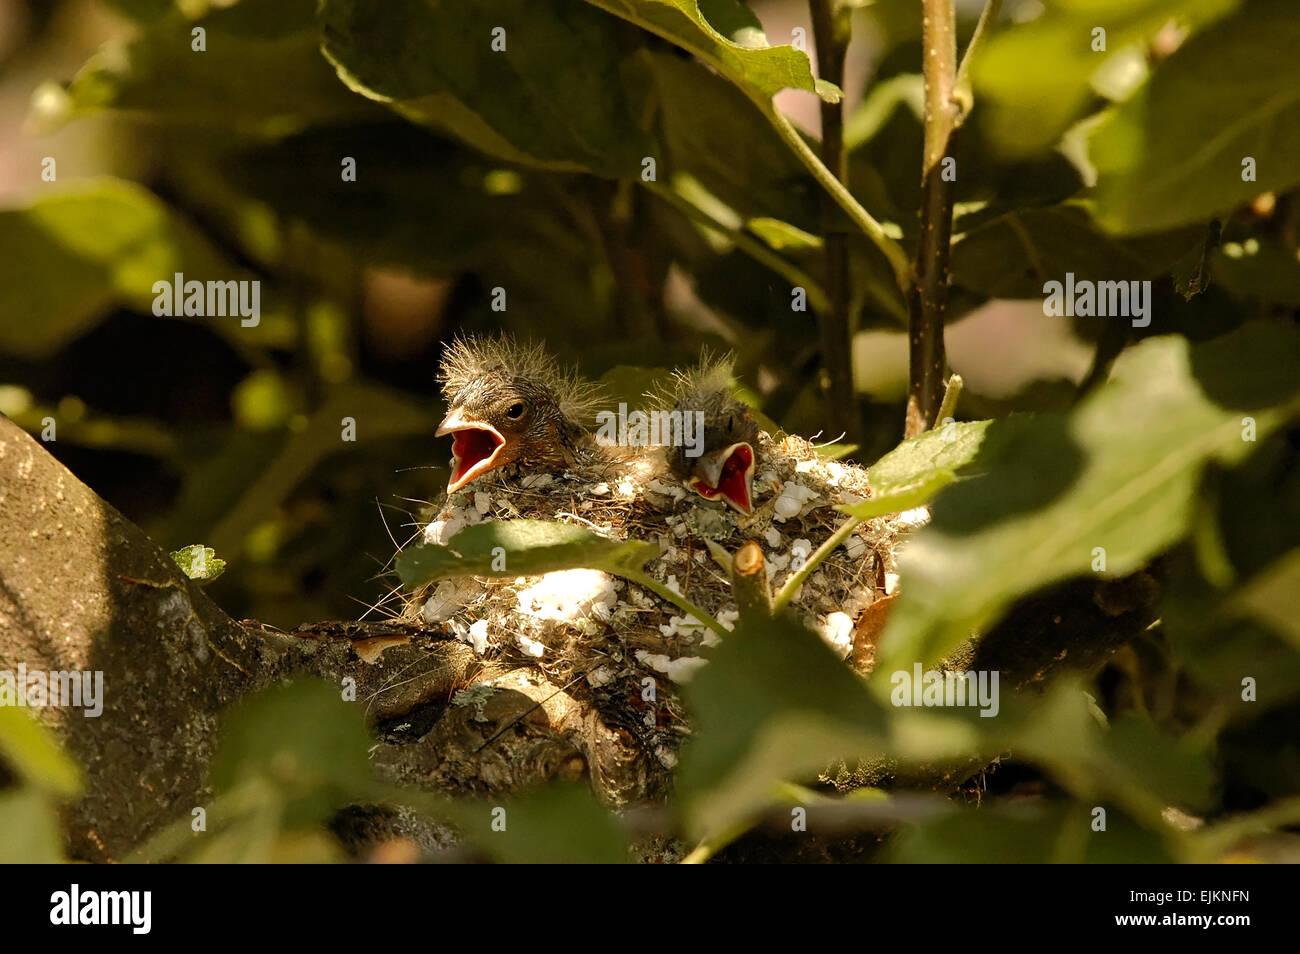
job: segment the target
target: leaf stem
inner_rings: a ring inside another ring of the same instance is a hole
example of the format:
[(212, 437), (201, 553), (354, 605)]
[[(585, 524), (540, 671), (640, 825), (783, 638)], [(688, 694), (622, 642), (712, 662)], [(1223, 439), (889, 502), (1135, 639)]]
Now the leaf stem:
[(640, 183), (654, 194), (700, 224), (723, 235), (739, 249), (759, 263), (774, 271), (792, 285), (805, 288), (808, 300), (815, 312), (821, 313), (830, 310), (831, 304), (824, 288), (814, 278), (794, 264), (777, 254), (761, 241), (741, 230), (734, 229), (722, 223), (666, 185), (656, 182)]
[(1213, 861), (1244, 839), (1300, 823), (1300, 796), (1282, 799), (1256, 811), (1232, 817), (1207, 827), (1202, 831), (1193, 833), (1189, 840), (1196, 857), (1189, 860), (1205, 863)]
[(893, 268), (898, 285), (905, 298), (912, 285), (912, 272), (906, 254), (899, 243), (887, 235), (879, 224), (824, 165), (785, 117), (776, 109), (771, 97), (747, 83), (730, 64), (722, 61), (701, 44), (689, 42), (684, 36), (653, 21), (637, 15), (631, 7), (611, 0), (588, 0), (593, 4), (694, 54), (725, 76), (752, 100), (795, 154), (815, 178), (852, 220), (883, 253)]
[(629, 580), (650, 590), (663, 599), (682, 609), (723, 638), (731, 633), (710, 614), (683, 596), (679, 595), (646, 573), (634, 572), (625, 570), (620, 574)]
[(774, 613), (780, 612), (791, 602), (803, 584), (817, 568), (840, 544), (844, 542), (857, 526), (863, 522), (862, 518), (850, 517), (806, 560), (804, 566), (788, 579), (774, 598), (772, 605)]
[(705, 836), (678, 864), (686, 865), (704, 864), (720, 851), (739, 838), (753, 827), (753, 823), (736, 823), (713, 835)]
[(882, 226), (857, 201), (848, 190), (828, 169), (786, 117), (777, 110), (772, 102), (756, 96), (750, 96), (786, 144), (837, 204), (885, 256), (894, 272), (896, 282), (906, 297), (913, 284), (911, 266), (901, 245), (887, 234)]
[(970, 75), (971, 64), (979, 50), (986, 43), (990, 25), (998, 19), (1003, 0), (987, 0), (958, 68), (953, 93), (953, 100), (957, 103), (959, 110), (954, 122), (954, 128), (959, 127), (969, 115), (973, 105), (973, 93)]
[(954, 373), (949, 378), (942, 402), (936, 418), (936, 423), (941, 423), (953, 417), (964, 383), (963, 377)]

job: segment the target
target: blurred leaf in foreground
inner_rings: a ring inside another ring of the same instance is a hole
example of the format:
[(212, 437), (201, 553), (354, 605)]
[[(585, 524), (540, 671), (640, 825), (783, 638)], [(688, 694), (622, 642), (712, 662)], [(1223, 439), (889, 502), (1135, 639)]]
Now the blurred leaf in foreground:
[(775, 799), (778, 782), (813, 777), (834, 759), (884, 750), (884, 717), (873, 697), (814, 632), (786, 617), (765, 620), (745, 617), (710, 657), (710, 662), (685, 687), (686, 699), (694, 715), (695, 737), (684, 751), (678, 777), (678, 792), (687, 829), (694, 838), (716, 837), (750, 820)]
[(948, 488), (935, 501), (933, 522), (911, 540), (900, 562), (905, 588), (881, 642), (882, 664), (889, 668), (938, 660), (975, 632), (993, 624), (1013, 600), (1051, 582), (1092, 573), (1116, 577), (1133, 571), (1186, 534), (1201, 470), (1211, 460), (1230, 462), (1245, 458), (1256, 446), (1246, 435), (1264, 436), (1300, 411), (1295, 367), (1300, 366), (1300, 331), (1283, 324), (1253, 324), (1214, 341), (1193, 345), (1176, 335), (1152, 338), (1120, 355), (1109, 381), (1084, 400), (1072, 415), (1006, 419), (990, 425), (969, 471), (975, 475)]
[(1285, 191), (1300, 182), (1300, 59), (1300, 8), (1291, 0), (1253, 0), (1232, 17), (1187, 41), (1166, 60), (1137, 94), (1119, 106), (1092, 138), (1091, 153), (1098, 171), (1097, 194), (1099, 216), (1104, 225), (1117, 232), (1143, 232), (1206, 220), (1269, 191)]
[(1196, 28), (1229, 12), (1239, 0), (1073, 0), (1050, 4), (1038, 18), (996, 31), (974, 65), (975, 98), (990, 138), (1008, 156), (1023, 157), (1049, 149), (1084, 112), (1095, 93), (1092, 85), (1100, 70), (1133, 55), (1172, 18), (1183, 27)]
[(586, 785), (553, 784), (524, 795), (495, 802), (488, 800), (460, 800), (449, 804), (444, 813), (481, 852), (500, 863), (518, 864), (559, 863), (618, 864), (628, 860), (626, 839), (615, 818), (597, 802)]
[[(145, 188), (124, 180), (100, 178), (80, 181), (51, 194), (43, 194), (25, 207), (0, 210), (0, 239), (7, 248), (22, 249), (22, 255), (0, 257), (0, 347), (2, 351), (35, 359), (46, 357), (89, 328), (114, 305), (125, 305), (149, 313), (155, 298), (154, 282), (171, 280), (178, 271), (200, 281), (245, 279), (251, 276), (224, 259), (201, 234)], [(214, 317), (213, 322), (240, 322), (240, 317)]]
[(60, 749), (49, 731), (21, 708), (11, 705), (0, 705), (0, 755), (20, 778), (60, 796), (70, 798), (79, 794), (82, 786), (82, 773), (80, 767)]

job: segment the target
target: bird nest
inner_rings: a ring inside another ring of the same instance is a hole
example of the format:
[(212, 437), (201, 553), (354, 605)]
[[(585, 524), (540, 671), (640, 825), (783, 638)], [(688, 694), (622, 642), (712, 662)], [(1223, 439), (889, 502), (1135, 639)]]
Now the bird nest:
[[(578, 524), (611, 539), (658, 543), (661, 553), (644, 568), (655, 579), (730, 627), (739, 616), (723, 558), (751, 539), (762, 547), (770, 583), (776, 591), (848, 518), (833, 507), (861, 501), (871, 495), (866, 469), (822, 457), (811, 442), (791, 435), (777, 440), (760, 434), (754, 511), (746, 516), (700, 498), (652, 467), (613, 468), (606, 479), (557, 474), (522, 473), (510, 466), (491, 472), (428, 507), (417, 540), (445, 545), (464, 527), (485, 522), (525, 518)], [(401, 617), (448, 629), (501, 671), (533, 670), (550, 684), (604, 698), (626, 711), (631, 701), (640, 740), (670, 769), (686, 722), (670, 683), (686, 682), (707, 660), (707, 649), (721, 638), (711, 629), (645, 587), (596, 569), (575, 569), (507, 580), (467, 577), (439, 581), (403, 595)], [(862, 522), (810, 575), (791, 605), (842, 659), (852, 656), (858, 670), (870, 669), (874, 647), (854, 644), (865, 610), (894, 589), (896, 556), (902, 534), (925, 519), (922, 511)], [(477, 705), (481, 700), (459, 697), (453, 705)], [(466, 693), (490, 691), (477, 686)]]

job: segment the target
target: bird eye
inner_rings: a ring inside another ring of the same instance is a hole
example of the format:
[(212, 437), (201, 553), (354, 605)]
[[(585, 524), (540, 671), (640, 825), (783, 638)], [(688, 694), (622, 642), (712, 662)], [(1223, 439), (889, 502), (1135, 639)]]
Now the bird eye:
[(525, 408), (523, 402), (516, 402), (507, 409), (506, 416), (512, 420), (516, 420), (522, 417)]

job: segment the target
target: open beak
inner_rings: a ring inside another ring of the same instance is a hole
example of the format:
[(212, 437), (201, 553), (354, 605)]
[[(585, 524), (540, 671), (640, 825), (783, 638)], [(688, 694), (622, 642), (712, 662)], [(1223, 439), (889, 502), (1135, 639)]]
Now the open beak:
[(435, 437), (453, 434), (453, 470), (447, 489), (449, 493), (455, 492), (467, 483), (497, 466), (497, 459), (506, 443), (505, 439), (495, 428), (480, 422), (473, 422), (464, 418), (460, 409), (452, 408), (435, 432)]
[(747, 442), (738, 442), (718, 451), (703, 455), (696, 461), (693, 474), (687, 479), (687, 485), (701, 496), (711, 500), (722, 498), (731, 506), (744, 515), (752, 513), (752, 483), (755, 461), (753, 447)]

